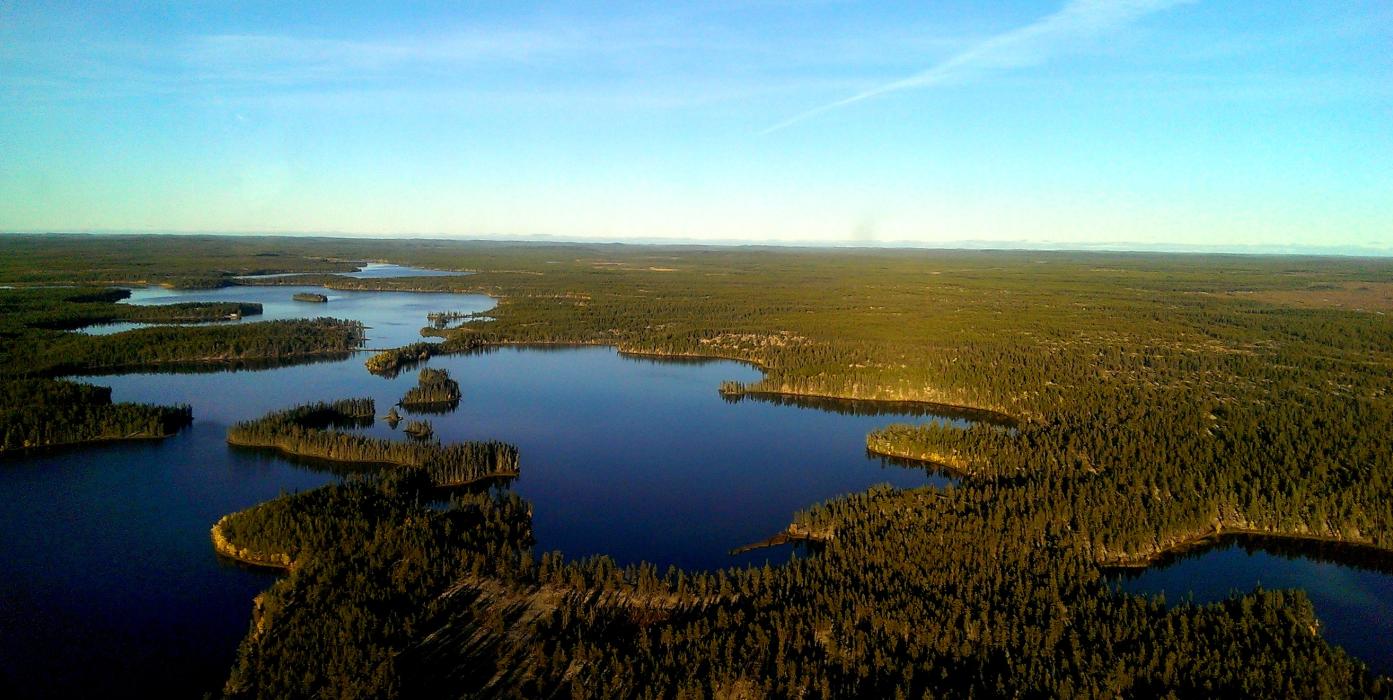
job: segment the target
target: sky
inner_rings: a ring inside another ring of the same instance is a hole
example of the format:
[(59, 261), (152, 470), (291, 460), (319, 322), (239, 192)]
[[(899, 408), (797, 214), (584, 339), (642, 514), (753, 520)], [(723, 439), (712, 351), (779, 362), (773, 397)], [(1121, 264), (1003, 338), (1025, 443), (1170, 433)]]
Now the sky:
[(0, 4), (0, 231), (270, 232), (929, 245), (969, 242), (1008, 245), (1336, 248), (1393, 252), (1393, 4), (1383, 0), (1290, 3), (1284, 0), (1051, 0), (999, 3), (784, 1), (624, 3), (136, 3), (9, 0)]

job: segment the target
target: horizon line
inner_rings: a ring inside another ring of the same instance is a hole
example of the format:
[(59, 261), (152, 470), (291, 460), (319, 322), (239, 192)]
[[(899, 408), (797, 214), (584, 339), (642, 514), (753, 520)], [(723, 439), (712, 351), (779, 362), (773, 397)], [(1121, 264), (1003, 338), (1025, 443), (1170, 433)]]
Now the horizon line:
[(931, 250), (1181, 254), (1393, 258), (1393, 246), (1355, 245), (1259, 244), (1191, 244), (1168, 242), (1147, 243), (1121, 240), (1088, 243), (1084, 242), (974, 239), (939, 241), (894, 240), (872, 241), (850, 239), (836, 240), (785, 240), (742, 238), (701, 239), (682, 237), (631, 237), (542, 234), (461, 234), (422, 232), (377, 233), (342, 231), (230, 231), (119, 229), (67, 229), (0, 230), (0, 236), (194, 236), (272, 238), (321, 238), (392, 241), (423, 240), (446, 240), (462, 242), (531, 243), (692, 247), (753, 247), (858, 250), (885, 250), (908, 249)]

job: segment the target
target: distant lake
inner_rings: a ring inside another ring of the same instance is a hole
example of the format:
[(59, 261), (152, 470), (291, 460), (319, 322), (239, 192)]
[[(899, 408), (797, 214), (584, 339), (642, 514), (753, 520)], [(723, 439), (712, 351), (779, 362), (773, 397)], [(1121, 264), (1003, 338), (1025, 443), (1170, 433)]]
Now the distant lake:
[[(233, 286), (207, 290), (173, 290), (158, 286), (131, 288), (131, 297), (122, 303), (141, 304), (163, 304), (193, 302), (250, 302), (263, 304), (263, 314), (246, 316), (238, 321), (220, 323), (251, 323), (260, 321), (327, 316), (359, 320), (367, 324), (367, 348), (397, 347), (413, 342), (441, 340), (421, 337), (418, 330), (427, 325), (426, 315), (433, 312), (450, 311), (464, 313), (482, 312), (494, 307), (494, 301), (488, 296), (444, 293), (387, 292), (331, 290), (316, 286)], [(370, 264), (359, 271), (344, 276), (372, 278), (468, 275), (394, 265)], [(103, 335), (146, 327), (153, 324), (121, 322), (87, 326), (81, 332)], [(301, 302), (292, 299), (295, 293), (319, 293), (329, 298), (326, 303)]]
[[(168, 440), (83, 447), (0, 461), (0, 601), (0, 687), (59, 696), (142, 693), (190, 696), (219, 687), (250, 621), (251, 598), (272, 583), (274, 575), (238, 568), (215, 557), (207, 531), (220, 516), (289, 492), (313, 488), (336, 478), (263, 453), (230, 449), (224, 435), (231, 423), (308, 401), (369, 396), (383, 415), (417, 381), (414, 370), (389, 379), (367, 373), (361, 352), (348, 360), (247, 371), (86, 377), (82, 381), (113, 387), (113, 400), (193, 405), (194, 426)], [(721, 380), (756, 381), (760, 373), (749, 365), (727, 361), (660, 361), (622, 356), (609, 347), (513, 348), (433, 358), (428, 366), (448, 369), (461, 386), (464, 400), (451, 413), (428, 416), (442, 440), (500, 439), (520, 448), (522, 476), (510, 486), (533, 504), (537, 552), (558, 550), (570, 559), (606, 553), (622, 564), (643, 561), (699, 569), (781, 562), (796, 554), (789, 548), (762, 549), (732, 558), (728, 550), (776, 534), (802, 508), (879, 483), (902, 487), (953, 483), (947, 476), (873, 459), (863, 450), (866, 433), (891, 422), (959, 419), (929, 416), (908, 406), (828, 402), (726, 401), (716, 393)], [(233, 287), (215, 290), (137, 289), (130, 302), (243, 301), (264, 303), (265, 314), (245, 321), (329, 315), (365, 322), (371, 347), (393, 347), (416, 341), (430, 311), (485, 312), (494, 300), (476, 295), (336, 291), (315, 287)], [(327, 294), (328, 304), (292, 302), (297, 290)], [(1325, 621), (1332, 640), (1337, 625), (1365, 625), (1356, 617)], [(366, 433), (401, 438), (380, 420)], [(1251, 588), (1250, 577), (1234, 582), (1239, 591)], [(1296, 577), (1292, 585), (1314, 585), (1316, 579)], [(421, 274), (413, 268), (393, 268), (395, 274)]]
[(471, 272), (427, 269), (387, 263), (368, 263), (356, 271), (347, 273), (337, 273), (347, 277), (364, 278), (423, 277), (454, 276), (472, 274)]
[(335, 274), (341, 276), (365, 279), (378, 278), (454, 276), (472, 274), (472, 272), (462, 271), (437, 270), (405, 266), (387, 263), (366, 263), (357, 270), (350, 272), (326, 273), (308, 273), (300, 272), (237, 276), (240, 279), (260, 279), (286, 277), (304, 274)]

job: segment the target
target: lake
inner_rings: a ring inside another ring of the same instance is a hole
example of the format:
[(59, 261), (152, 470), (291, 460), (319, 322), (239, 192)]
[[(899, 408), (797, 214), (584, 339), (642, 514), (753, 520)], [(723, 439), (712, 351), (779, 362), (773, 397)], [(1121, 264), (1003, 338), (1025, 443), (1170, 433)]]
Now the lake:
[[(247, 316), (237, 321), (222, 323), (249, 323), (261, 321), (324, 316), (361, 320), (368, 325), (368, 348), (389, 348), (422, 341), (439, 342), (439, 337), (421, 337), (418, 330), (427, 324), (426, 315), (433, 312), (448, 311), (467, 313), (486, 311), (494, 306), (493, 300), (485, 296), (438, 293), (385, 292), (330, 290), (316, 286), (232, 286), (208, 290), (173, 290), (157, 286), (131, 288), (131, 297), (122, 303), (141, 304), (164, 304), (190, 302), (247, 302), (263, 304), (263, 314)], [(343, 276), (370, 278), (447, 276), (466, 274), (381, 264), (368, 264), (360, 271)], [(111, 334), (153, 325), (144, 323), (120, 322), (89, 326), (80, 330), (90, 334)], [(300, 302), (292, 299), (293, 295), (300, 292), (325, 294), (327, 303)], [(256, 277), (277, 277), (282, 275), (266, 275)]]
[[(219, 517), (287, 492), (314, 488), (337, 478), (267, 454), (227, 447), (224, 434), (231, 423), (307, 401), (366, 396), (375, 398), (381, 415), (415, 383), (415, 371), (389, 380), (366, 372), (361, 353), (345, 361), (311, 363), (257, 371), (130, 374), (80, 379), (113, 388), (113, 400), (191, 404), (196, 422), (167, 440), (78, 447), (5, 459), (0, 471), (0, 549), (7, 561), (0, 573), (0, 687), (16, 687), (21, 695), (75, 696), (140, 689), (187, 696), (218, 688), (250, 620), (251, 598), (271, 584), (274, 576), (222, 562), (212, 551), (207, 531)], [(448, 369), (461, 385), (465, 400), (450, 414), (428, 416), (443, 440), (502, 439), (520, 447), (522, 476), (511, 485), (533, 504), (537, 551), (559, 550), (571, 558), (607, 553), (623, 564), (644, 560), (696, 569), (784, 561), (795, 550), (777, 547), (729, 557), (728, 550), (773, 535), (802, 507), (878, 483), (908, 486), (949, 482), (948, 477), (882, 463), (864, 453), (864, 434), (887, 421), (921, 419), (904, 406), (885, 415), (858, 415), (751, 400), (729, 403), (716, 392), (721, 380), (754, 381), (760, 374), (748, 365), (726, 361), (656, 361), (622, 356), (609, 347), (513, 349), (431, 359), (430, 366)], [(416, 342), (428, 312), (480, 312), (493, 307), (493, 299), (476, 295), (334, 291), (311, 287), (232, 287), (181, 292), (158, 288), (135, 289), (130, 302), (257, 301), (266, 313), (245, 320), (331, 315), (363, 321), (371, 348)], [(327, 305), (292, 302), (296, 290), (329, 295)], [(365, 432), (399, 437), (380, 421)]]
[(1164, 594), (1168, 603), (1191, 601), (1202, 604), (1222, 600), (1235, 593), (1249, 592), (1260, 586), (1268, 590), (1298, 588), (1305, 590), (1320, 618), (1323, 636), (1368, 664), (1376, 672), (1393, 676), (1393, 560), (1393, 556), (1339, 545), (1249, 536), (1224, 536), (1211, 544), (1164, 560), (1146, 569), (1120, 571), (1112, 574), (1122, 591), (1143, 594)]
[[(237, 372), (124, 374), (80, 380), (112, 387), (115, 401), (191, 404), (196, 422), (169, 440), (81, 447), (10, 458), (0, 468), (0, 545), (6, 561), (0, 575), (0, 688), (57, 697), (136, 692), (189, 696), (220, 687), (250, 620), (251, 598), (273, 582), (273, 575), (227, 564), (213, 553), (207, 531), (219, 517), (288, 492), (314, 488), (337, 478), (260, 452), (228, 448), (224, 434), (231, 423), (308, 401), (372, 396), (382, 416), (417, 380), (414, 370), (389, 379), (367, 373), (362, 352), (349, 359)], [(510, 486), (533, 504), (537, 552), (558, 550), (570, 559), (606, 553), (622, 564), (643, 561), (700, 569), (784, 561), (797, 553), (791, 548), (762, 549), (732, 558), (728, 550), (772, 535), (788, 524), (796, 510), (882, 482), (901, 487), (953, 483), (947, 476), (887, 463), (864, 452), (865, 433), (891, 422), (960, 419), (930, 417), (912, 406), (724, 399), (716, 391), (721, 380), (756, 381), (760, 373), (749, 365), (727, 361), (668, 361), (624, 356), (607, 347), (511, 348), (433, 358), (428, 366), (447, 369), (460, 384), (464, 400), (450, 413), (427, 416), (443, 441), (499, 439), (519, 446), (522, 475)], [(260, 301), (266, 313), (243, 321), (328, 315), (363, 321), (371, 348), (416, 342), (430, 312), (480, 313), (493, 307), (493, 300), (479, 295), (337, 291), (314, 287), (232, 287), (181, 292), (157, 288), (135, 289), (130, 303), (197, 301)], [(1391, 576), (1337, 565), (1294, 568), (1286, 579), (1269, 574), (1281, 562), (1253, 559), (1230, 568), (1227, 586), (1242, 591), (1262, 583), (1319, 589), (1334, 576), (1373, 576), (1369, 596), (1313, 596), (1329, 637), (1371, 662), (1377, 656), (1358, 634), (1376, 614), (1387, 620)], [(1198, 587), (1219, 579), (1202, 557), (1182, 573), (1162, 567), (1120, 585), (1145, 593), (1165, 588), (1172, 599), (1187, 582)], [(328, 304), (292, 302), (296, 291), (325, 293)], [(383, 421), (364, 432), (401, 439)], [(414, 275), (424, 271), (394, 267), (372, 273)]]

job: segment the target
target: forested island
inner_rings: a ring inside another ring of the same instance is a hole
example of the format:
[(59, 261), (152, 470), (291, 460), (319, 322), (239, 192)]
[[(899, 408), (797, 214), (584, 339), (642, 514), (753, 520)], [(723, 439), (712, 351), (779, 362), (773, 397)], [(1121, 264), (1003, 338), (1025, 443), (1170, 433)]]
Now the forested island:
[(293, 301), (316, 303), (325, 303), (328, 301), (328, 297), (323, 294), (303, 292), (292, 294)]
[[(271, 413), (257, 420), (240, 422), (228, 429), (228, 444), (245, 447), (273, 448), (287, 454), (329, 461), (370, 465), (390, 465), (421, 471), (437, 487), (459, 487), (484, 480), (515, 477), (518, 473), (517, 448), (501, 442), (472, 442), (443, 445), (435, 443), (407, 443), (372, 438), (329, 428), (344, 428), (373, 423), (375, 412), (372, 399), (346, 399), (332, 402), (317, 402)], [(416, 432), (429, 427), (424, 423)]]
[(112, 440), (160, 438), (173, 434), (193, 420), (188, 406), (162, 406), (112, 402), (110, 388), (57, 380), (28, 379), (0, 381), (0, 454), (33, 448)]
[(427, 315), (427, 320), (433, 329), (438, 330), (446, 330), (450, 328), (452, 324), (458, 324), (480, 319), (480, 315), (471, 313), (451, 312), (433, 312)]
[(418, 385), (409, 389), (400, 402), (403, 407), (414, 410), (441, 408), (449, 409), (458, 404), (461, 398), (459, 383), (452, 379), (446, 370), (423, 368), (418, 375)]
[(409, 420), (403, 428), (403, 432), (414, 439), (421, 440), (427, 440), (434, 436), (434, 427), (429, 421), (423, 420)]
[[(948, 465), (962, 477), (952, 488), (874, 489), (789, 513), (789, 523), (820, 536), (818, 552), (779, 566), (702, 572), (618, 566), (605, 557), (573, 561), (532, 551), (527, 505), (505, 489), (472, 495), (439, 512), (418, 497), (438, 481), (425, 469), (399, 468), (254, 507), (219, 523), (230, 548), (293, 566), (263, 599), (224, 691), (231, 697), (546, 695), (582, 697), (1349, 696), (1388, 697), (1391, 683), (1319, 636), (1320, 622), (1301, 591), (1241, 591), (1220, 604), (1196, 605), (1127, 594), (1108, 584), (1102, 568), (1145, 561), (1219, 531), (1393, 546), (1393, 324), (1378, 292), (1393, 286), (1393, 264), (1377, 259), (1038, 252), (669, 248), (297, 239), (257, 239), (257, 246), (315, 267), (328, 259), (373, 259), (479, 272), (467, 277), (392, 279), (312, 278), (357, 289), (431, 289), (485, 293), (500, 300), (488, 318), (457, 329), (429, 329), (445, 338), (369, 357), (366, 369), (387, 375), (440, 354), (511, 344), (598, 344), (636, 353), (740, 359), (762, 368), (762, 381), (711, 389), (728, 393), (930, 402), (978, 409), (1013, 418), (1011, 426), (885, 425), (865, 438), (872, 452)], [(311, 404), (234, 427), (228, 438), (308, 455), (394, 455), (384, 462), (417, 467), (454, 446), (373, 440), (331, 427), (372, 410)], [(56, 331), (9, 324), (0, 352), (5, 377), (64, 372), (97, 360), (66, 349)], [(90, 281), (72, 266), (23, 271), (1, 254), (0, 283)], [(192, 239), (170, 264), (197, 279), (199, 254), (224, 261), (234, 243)], [(105, 278), (139, 277), (148, 261), (107, 251)], [(0, 253), (19, 250), (50, 260), (41, 239), (0, 237)], [(52, 236), (52, 249), (81, 256), (83, 241)], [(1332, 287), (1341, 291), (1339, 306), (1323, 302)]]
[(386, 376), (395, 376), (400, 369), (429, 359), (438, 350), (437, 343), (419, 342), (399, 348), (384, 350), (373, 355), (365, 361), (365, 365), (370, 372)]

